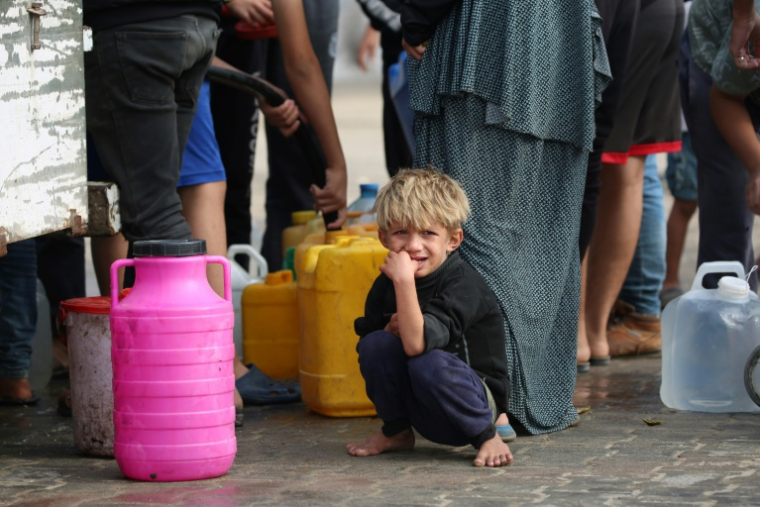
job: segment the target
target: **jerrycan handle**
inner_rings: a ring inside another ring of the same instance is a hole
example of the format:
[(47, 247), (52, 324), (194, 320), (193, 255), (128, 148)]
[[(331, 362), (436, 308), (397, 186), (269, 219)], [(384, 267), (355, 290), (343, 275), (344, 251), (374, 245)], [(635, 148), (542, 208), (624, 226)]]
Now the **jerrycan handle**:
[(119, 283), (118, 272), (119, 268), (134, 266), (135, 262), (134, 259), (121, 259), (116, 261), (111, 265), (110, 272), (111, 309), (116, 307), (119, 301)]
[(206, 260), (207, 264), (214, 263), (223, 265), (224, 275), (224, 296), (227, 301), (232, 302), (231, 274), (231, 267), (229, 261), (226, 257), (222, 256), (206, 256)]
[(716, 273), (734, 273), (738, 277), (743, 279), (745, 276), (745, 272), (742, 263), (735, 261), (716, 261), (712, 262), (706, 262), (700, 265), (692, 285), (691, 290), (704, 290), (703, 280), (706, 275)]
[(268, 263), (264, 257), (250, 245), (246, 244), (234, 244), (229, 247), (227, 254), (227, 258), (233, 263), (235, 255), (240, 254), (246, 254), (249, 258), (249, 268), (248, 273), (251, 278), (266, 278), (268, 271)]

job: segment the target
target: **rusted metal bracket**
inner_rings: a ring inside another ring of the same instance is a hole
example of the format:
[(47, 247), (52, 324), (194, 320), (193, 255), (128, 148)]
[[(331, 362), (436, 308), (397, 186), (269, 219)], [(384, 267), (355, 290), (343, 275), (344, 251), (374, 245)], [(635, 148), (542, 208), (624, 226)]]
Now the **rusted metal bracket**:
[(82, 216), (78, 214), (76, 209), (70, 209), (70, 215), (69, 222), (70, 226), (71, 236), (81, 236), (86, 235), (88, 230), (87, 225), (83, 223)]
[(8, 233), (4, 227), (0, 227), (0, 257), (7, 255)]
[(112, 236), (121, 231), (121, 225), (119, 211), (119, 197), (118, 188), (116, 184), (112, 182), (88, 182), (88, 200), (89, 214), (86, 229), (86, 236)]
[(33, 33), (32, 50), (41, 49), (40, 36), (41, 17), (48, 13), (42, 8), (42, 2), (32, 2), (31, 7), (26, 8), (32, 19), (33, 27), (32, 29)]

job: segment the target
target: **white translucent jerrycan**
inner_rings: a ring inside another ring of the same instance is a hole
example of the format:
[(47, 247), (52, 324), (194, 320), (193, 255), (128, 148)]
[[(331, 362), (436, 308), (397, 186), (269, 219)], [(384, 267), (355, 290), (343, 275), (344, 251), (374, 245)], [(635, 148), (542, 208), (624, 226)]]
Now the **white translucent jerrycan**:
[[(268, 273), (268, 264), (264, 257), (250, 245), (246, 244), (236, 244), (230, 246), (227, 253), (227, 257), (230, 262), (231, 270), (232, 299), (235, 318), (233, 335), (237, 356), (243, 358), (243, 335), (241, 309), (241, 304), (242, 292), (249, 284), (261, 282), (265, 279)], [(247, 271), (235, 261), (235, 255), (242, 254), (248, 256), (249, 260), (249, 269)]]
[[(756, 392), (759, 374), (753, 370), (760, 347), (760, 298), (749, 289), (741, 262), (707, 262), (700, 266), (690, 291), (669, 303), (662, 314), (662, 380), (660, 395), (664, 404), (670, 408), (703, 412), (760, 412), (760, 400)], [(706, 275), (732, 273), (738, 277), (724, 276), (719, 280), (717, 289), (704, 289), (703, 282)]]

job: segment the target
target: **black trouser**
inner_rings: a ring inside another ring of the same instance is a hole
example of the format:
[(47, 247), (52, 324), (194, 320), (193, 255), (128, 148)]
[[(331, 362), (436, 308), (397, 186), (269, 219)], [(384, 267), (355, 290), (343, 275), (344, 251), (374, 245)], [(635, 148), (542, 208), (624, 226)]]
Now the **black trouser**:
[(469, 443), (478, 448), (487, 440), (495, 436), (494, 421), (497, 415), (489, 406), (485, 387), (477, 373), (455, 355), (436, 349), (414, 357), (407, 356), (398, 337), (386, 331), (376, 331), (362, 338), (357, 347), (361, 372), (365, 380), (368, 397), (372, 400), (384, 425), (382, 431), (387, 436), (393, 436), (413, 426), (427, 440), (441, 444), (459, 446)]
[[(310, 163), (301, 152), (294, 138), (284, 138), (277, 129), (267, 125), (266, 129), (269, 161), (269, 175), (266, 186), (266, 226), (261, 253), (266, 259), (272, 271), (282, 265), (282, 231), (292, 224), (291, 213), (295, 211), (313, 209), (314, 205), (309, 189), (310, 185), (315, 183), (310, 170)], [(325, 78), (328, 90), (332, 89), (332, 74), (337, 38), (338, 0), (309, 0), (304, 6), (311, 42)], [(287, 95), (293, 96), (292, 89), (287, 81), (280, 45), (276, 40), (270, 40), (267, 61), (266, 79), (286, 91)]]
[(37, 276), (43, 284), (50, 306), (51, 330), (56, 330), (55, 322), (60, 302), (68, 299), (85, 297), (85, 259), (84, 238), (79, 238), (51, 235), (36, 238), (37, 268)]
[[(754, 215), (746, 205), (745, 189), (748, 179), (748, 172), (733, 150), (724, 139), (713, 120), (709, 102), (709, 95), (712, 84), (712, 78), (699, 68), (692, 58), (688, 33), (684, 33), (681, 44), (679, 59), (679, 77), (682, 108), (697, 160), (699, 227), (698, 265), (713, 261), (740, 261), (748, 274), (755, 263), (752, 238)], [(760, 132), (760, 112), (750, 99), (746, 99), (745, 103), (754, 125), (756, 132)], [(708, 288), (716, 288), (719, 275), (707, 275), (704, 285)], [(754, 273), (749, 280), (752, 290), (757, 291), (757, 277)]]
[(179, 17), (125, 25), (97, 32), (94, 36), (93, 50), (85, 54), (85, 78), (87, 125), (103, 165), (119, 186), (122, 233), (131, 241), (146, 239), (191, 239), (191, 231), (181, 212), (181, 204), (176, 188), (179, 177), (182, 156), (193, 120), (202, 79), (214, 53), (217, 31), (217, 23), (209, 18), (186, 15)]
[[(225, 85), (211, 82), (211, 106), (217, 140), (227, 179), (227, 187), (225, 199), (225, 213), (227, 244), (249, 244), (251, 240), (251, 184), (254, 174), (254, 164), (259, 115), (258, 105), (253, 96)], [(223, 30), (217, 46), (217, 56), (240, 70), (251, 74), (264, 71), (266, 58), (266, 41), (260, 39), (251, 41), (239, 39), (234, 29), (235, 19), (229, 19), (223, 25)], [(247, 258), (241, 255), (240, 263), (247, 265)]]
[(402, 168), (412, 168), (413, 155), (407, 142), (395, 107), (390, 92), (388, 74), (389, 67), (397, 62), (399, 55), (402, 50), (401, 34), (385, 28), (381, 33), (381, 40), (383, 63), (382, 71), (383, 117), (383, 129), (386, 166), (389, 176), (393, 176)]

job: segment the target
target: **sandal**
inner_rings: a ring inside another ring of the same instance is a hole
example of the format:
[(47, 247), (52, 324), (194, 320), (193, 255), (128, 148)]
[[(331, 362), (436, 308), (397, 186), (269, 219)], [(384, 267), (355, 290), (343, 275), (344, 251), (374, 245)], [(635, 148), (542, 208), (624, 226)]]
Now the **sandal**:
[(275, 380), (266, 375), (253, 364), (248, 364), (249, 371), (244, 375), (236, 380), (235, 384), (243, 400), (244, 404), (249, 405), (263, 405), (293, 403), (301, 400), (301, 392), (300, 387), (296, 381), (291, 382)]
[(517, 439), (517, 435), (510, 423), (506, 425), (496, 425), (495, 428), (497, 433), (503, 442), (507, 443), (512, 442)]

